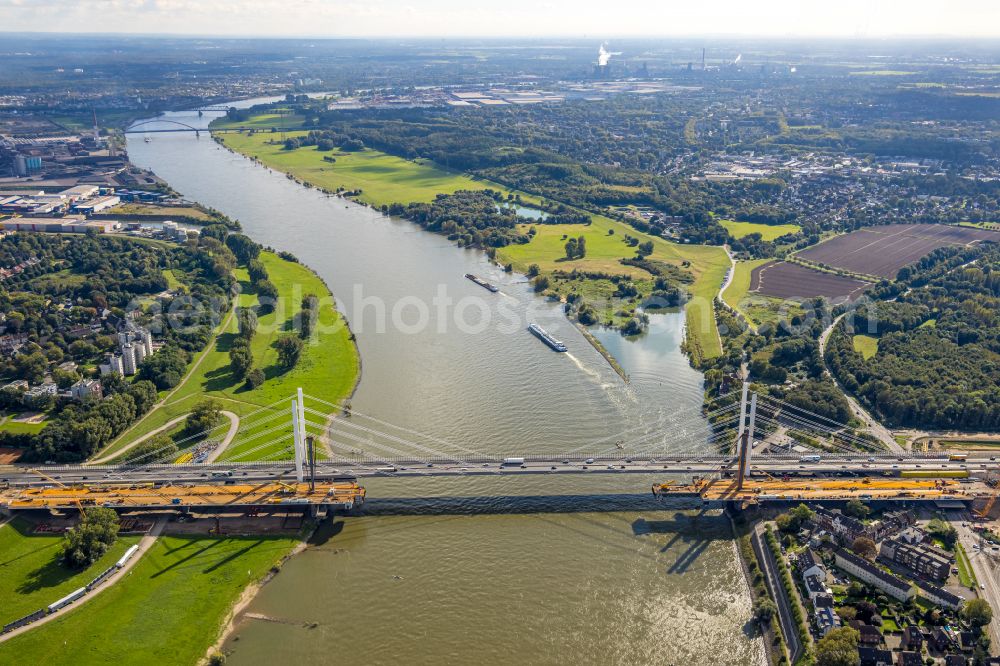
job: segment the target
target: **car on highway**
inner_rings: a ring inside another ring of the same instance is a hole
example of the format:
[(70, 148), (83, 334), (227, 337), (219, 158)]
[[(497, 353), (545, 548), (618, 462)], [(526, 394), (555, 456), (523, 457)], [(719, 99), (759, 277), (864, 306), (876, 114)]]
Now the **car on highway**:
[(594, 464), (595, 460), (594, 458), (588, 458), (583, 462), (587, 465), (589, 465)]

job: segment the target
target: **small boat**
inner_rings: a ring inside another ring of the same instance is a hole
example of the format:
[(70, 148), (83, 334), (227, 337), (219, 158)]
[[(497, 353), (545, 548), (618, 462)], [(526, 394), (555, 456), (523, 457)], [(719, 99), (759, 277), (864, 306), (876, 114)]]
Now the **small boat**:
[(144, 142), (146, 143), (150, 143), (152, 140), (152, 138), (147, 136), (147, 137), (144, 138)]

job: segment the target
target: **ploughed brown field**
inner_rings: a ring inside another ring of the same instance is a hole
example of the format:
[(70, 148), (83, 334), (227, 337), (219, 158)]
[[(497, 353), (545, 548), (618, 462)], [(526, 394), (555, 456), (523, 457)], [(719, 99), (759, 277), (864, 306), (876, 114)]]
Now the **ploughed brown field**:
[(862, 274), (894, 278), (901, 268), (914, 262), (936, 249), (950, 245), (965, 245), (985, 240), (1000, 241), (1000, 233), (981, 229), (938, 224), (901, 224), (865, 228), (826, 241), (797, 253), (802, 259)]
[(769, 262), (754, 269), (751, 274), (750, 293), (758, 293), (762, 295), (780, 298), (811, 298), (823, 296), (833, 301), (852, 300), (858, 297), (870, 284), (863, 281), (818, 271), (797, 264), (785, 262)]

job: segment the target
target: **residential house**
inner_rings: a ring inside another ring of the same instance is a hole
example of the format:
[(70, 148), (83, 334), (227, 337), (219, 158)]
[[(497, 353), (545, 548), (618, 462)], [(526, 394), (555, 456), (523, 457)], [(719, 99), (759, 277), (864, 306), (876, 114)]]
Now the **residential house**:
[(923, 645), (923, 636), (918, 626), (910, 625), (903, 629), (900, 647), (905, 650), (909, 650), (917, 652), (921, 652)]
[(901, 564), (920, 574), (938, 580), (944, 580), (949, 577), (951, 566), (951, 560), (918, 543), (909, 543), (894, 539), (886, 539), (880, 543), (879, 556), (884, 560)]
[(945, 666), (968, 666), (968, 660), (963, 655), (953, 654), (949, 654), (945, 656)]
[(962, 604), (964, 599), (945, 589), (926, 583), (920, 583), (920, 596), (940, 606), (953, 610), (959, 609)]
[(70, 394), (73, 399), (81, 402), (88, 399), (94, 399), (99, 400), (103, 398), (103, 390), (101, 382), (95, 379), (82, 379), (74, 383), (70, 388)]
[(814, 577), (823, 582), (826, 582), (827, 573), (822, 561), (811, 548), (807, 548), (799, 555), (798, 562), (799, 571), (804, 580), (810, 577)]
[(897, 666), (923, 666), (923, 661), (921, 653), (908, 651), (897, 652)]
[(860, 646), (858, 650), (860, 661), (858, 666), (893, 666), (893, 654), (891, 651), (884, 649)]
[(814, 610), (814, 617), (819, 635), (824, 636), (832, 630), (838, 628), (841, 624), (839, 616), (835, 613), (833, 607), (819, 607)]
[(815, 576), (807, 576), (804, 581), (806, 591), (808, 597), (811, 601), (815, 599), (817, 595), (832, 594), (832, 591), (823, 583), (821, 579)]
[(900, 601), (906, 601), (914, 596), (914, 590), (908, 582), (883, 570), (872, 563), (842, 548), (835, 551), (835, 557), (837, 566), (862, 581), (872, 585)]
[(859, 634), (859, 644), (863, 646), (872, 647), (878, 647), (883, 645), (884, 640), (881, 631), (876, 627), (865, 624), (857, 627)]

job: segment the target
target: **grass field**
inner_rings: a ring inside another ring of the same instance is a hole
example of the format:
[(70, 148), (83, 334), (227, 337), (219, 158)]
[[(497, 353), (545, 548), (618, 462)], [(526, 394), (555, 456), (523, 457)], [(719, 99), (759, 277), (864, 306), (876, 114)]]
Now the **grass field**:
[(228, 610), (247, 584), (257, 581), (293, 547), (297, 540), (287, 537), (161, 537), (134, 567), (129, 575), (85, 604), (71, 608), (60, 618), (0, 645), (0, 664), (92, 665), (125, 664), (189, 665), (197, 663), (217, 637)]
[[(138, 437), (188, 412), (203, 397), (210, 396), (219, 400), (225, 409), (244, 416), (286, 398), (290, 400), (299, 386), (307, 393), (336, 404), (350, 395), (360, 373), (360, 360), (346, 324), (335, 308), (333, 296), (316, 274), (303, 265), (283, 260), (272, 253), (265, 252), (260, 255), (271, 280), (279, 290), (279, 306), (271, 313), (259, 316), (259, 325), (251, 346), (255, 367), (262, 368), (267, 379), (262, 386), (250, 391), (230, 374), (228, 352), (238, 330), (235, 318), (221, 331), (198, 367), (163, 407), (149, 414), (118, 439), (107, 452), (117, 450)], [(293, 317), (299, 312), (302, 298), (311, 292), (321, 299), (317, 334), (305, 344), (299, 362), (293, 369), (286, 371), (277, 364), (277, 352), (271, 345), (277, 338), (291, 331)], [(239, 306), (255, 306), (258, 301), (244, 269), (236, 269), (242, 289)], [(275, 447), (259, 450), (254, 457), (261, 457), (275, 452)], [(247, 448), (234, 447), (225, 457), (236, 455)], [(289, 405), (283, 404), (277, 409), (286, 412)], [(251, 445), (267, 443), (258, 438)]]
[(792, 224), (776, 225), (769, 225), (757, 223), (728, 220), (720, 220), (719, 222), (729, 233), (733, 237), (739, 239), (754, 233), (760, 233), (763, 241), (772, 241), (784, 235), (789, 234), (798, 233), (802, 230), (799, 225)]
[[(357, 200), (376, 206), (393, 203), (430, 202), (439, 193), (452, 193), (462, 189), (477, 190), (490, 188), (507, 192), (506, 188), (488, 181), (476, 180), (464, 174), (446, 169), (427, 161), (411, 161), (369, 149), (356, 152), (329, 151), (321, 152), (312, 147), (305, 147), (286, 152), (281, 144), (269, 144), (275, 137), (267, 132), (250, 135), (239, 133), (218, 134), (228, 147), (257, 159), (272, 168), (291, 174), (303, 182), (332, 191), (340, 187), (350, 190), (363, 190)], [(323, 160), (324, 155), (334, 157), (336, 162), (330, 163)], [(287, 136), (303, 134), (291, 132)]]
[(855, 335), (853, 338), (853, 346), (854, 350), (862, 354), (863, 358), (866, 360), (870, 359), (876, 355), (878, 351), (879, 342), (877, 338), (865, 335)]
[(140, 540), (138, 536), (120, 537), (103, 557), (85, 570), (77, 571), (66, 568), (59, 563), (63, 538), (57, 535), (30, 535), (33, 524), (21, 519), (15, 519), (0, 529), (0, 600), (0, 626), (45, 607), (89, 582), (119, 559), (126, 549)]
[(768, 262), (768, 259), (757, 259), (759, 260), (741, 261), (736, 263), (731, 282), (722, 295), (725, 302), (734, 309), (742, 312), (741, 305), (747, 295), (751, 282), (751, 275), (754, 268)]
[(15, 421), (10, 417), (3, 417), (0, 421), (0, 431), (15, 434), (37, 434), (48, 424), (45, 420), (36, 423), (32, 422)]
[(108, 209), (107, 213), (131, 216), (175, 216), (179, 218), (189, 218), (206, 222), (211, 221), (213, 217), (199, 208), (191, 206), (161, 206), (138, 203), (123, 203)]
[(256, 115), (243, 121), (231, 121), (224, 117), (213, 120), (210, 126), (214, 129), (222, 129), (238, 127), (251, 127), (263, 129), (278, 128), (292, 129), (302, 127), (304, 116), (288, 113), (289, 112), (277, 112)]
[[(721, 247), (678, 244), (640, 233), (623, 224), (601, 216), (594, 216), (592, 225), (537, 225), (535, 238), (526, 245), (512, 245), (498, 250), (498, 257), (504, 262), (512, 262), (517, 270), (525, 271), (530, 264), (537, 264), (542, 271), (581, 269), (650, 278), (649, 274), (638, 268), (622, 265), (619, 259), (634, 256), (635, 250), (623, 241), (626, 234), (639, 238), (640, 242), (653, 241), (655, 252), (648, 258), (669, 263), (691, 272), (696, 280), (690, 287), (692, 298), (686, 307), (686, 317), (692, 356), (708, 358), (721, 354), (714, 315), (713, 300), (731, 263)], [(583, 259), (566, 261), (563, 235), (586, 237), (587, 253)]]
[(960, 543), (956, 543), (955, 547), (956, 565), (959, 571), (959, 580), (962, 585), (970, 589), (975, 589), (978, 585), (977, 579), (969, 561), (966, 553), (963, 547)]

